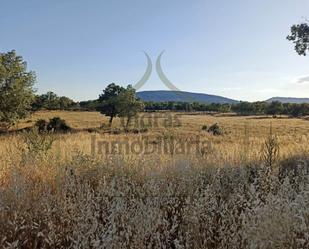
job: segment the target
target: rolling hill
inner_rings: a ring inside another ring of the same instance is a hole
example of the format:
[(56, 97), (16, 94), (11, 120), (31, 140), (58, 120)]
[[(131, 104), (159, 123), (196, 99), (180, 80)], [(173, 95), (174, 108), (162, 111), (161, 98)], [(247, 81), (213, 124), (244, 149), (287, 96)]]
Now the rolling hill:
[(180, 91), (179, 91), (157, 90), (159, 91), (145, 91), (137, 92), (137, 95), (141, 100), (145, 101), (160, 102), (166, 102), (170, 101), (179, 102), (189, 102), (210, 103), (230, 103), (228, 104), (238, 103), (239, 101), (215, 95), (212, 95), (200, 93), (196, 93)]
[(284, 97), (275, 97), (271, 98), (265, 101), (267, 102), (280, 101), (278, 102), (285, 103), (294, 103), (298, 104), (305, 103), (309, 103), (309, 98), (300, 98)]

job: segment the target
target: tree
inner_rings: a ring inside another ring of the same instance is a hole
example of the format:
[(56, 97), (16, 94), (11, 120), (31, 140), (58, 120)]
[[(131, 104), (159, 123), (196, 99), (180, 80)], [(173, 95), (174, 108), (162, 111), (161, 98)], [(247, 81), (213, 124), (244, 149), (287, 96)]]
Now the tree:
[(82, 101), (78, 103), (79, 107), (83, 110), (89, 111), (93, 111), (97, 110), (97, 109), (99, 105), (100, 104), (98, 99), (96, 100), (94, 100)]
[(124, 117), (127, 119), (125, 125), (124, 125), (127, 130), (131, 120), (131, 119), (137, 115), (137, 113), (143, 110), (143, 104), (136, 96), (136, 92), (134, 88), (130, 85), (126, 88), (126, 89), (119, 94), (119, 107), (118, 105), (119, 111), (119, 115), (120, 117)]
[(102, 93), (99, 97), (99, 103), (96, 109), (98, 111), (102, 114), (103, 114), (110, 117), (109, 122), (110, 127), (112, 124), (113, 118), (117, 116), (119, 114), (120, 110), (120, 106), (119, 97), (120, 93), (124, 92), (125, 88), (122, 87), (115, 84), (116, 83), (110, 83), (103, 91), (103, 95)]
[(295, 44), (295, 48), (296, 52), (300, 55), (306, 56), (306, 51), (309, 50), (309, 25), (306, 23), (301, 23), (303, 24), (293, 25), (291, 28), (291, 34), (287, 36), (287, 39)]
[(35, 100), (32, 105), (33, 110), (47, 109), (48, 110), (64, 110), (68, 109), (74, 105), (75, 105), (75, 102), (69, 98), (64, 96), (60, 97), (56, 94), (55, 93), (50, 91), (45, 94), (40, 95), (35, 97)]
[(266, 110), (266, 114), (272, 115), (274, 117), (279, 114), (283, 114), (284, 109), (282, 103), (278, 101), (275, 101), (271, 102), (268, 106)]
[(268, 108), (268, 103), (264, 101), (260, 101), (252, 103), (253, 109), (253, 114), (257, 115), (261, 114), (265, 114), (266, 112), (267, 106)]
[(219, 112), (222, 113), (227, 113), (231, 111), (231, 105), (229, 104), (221, 104), (218, 109)]
[(20, 55), (19, 57), (13, 49), (12, 51), (5, 53), (0, 53), (0, 120), (7, 128), (13, 124), (19, 119), (24, 118), (28, 115), (31, 109), (31, 105), (34, 98), (34, 91), (33, 87), (36, 78), (35, 73), (31, 71), (27, 71), (27, 64)]
[(77, 104), (71, 99), (67, 97), (63, 96), (62, 95), (59, 99), (59, 105), (61, 110), (66, 110), (75, 105)]
[(34, 104), (35, 105), (37, 109), (41, 109), (54, 110), (60, 109), (59, 101), (59, 97), (53, 92), (50, 91), (45, 94), (43, 94), (39, 96), (37, 96), (35, 101)]
[(234, 111), (239, 114), (244, 115), (249, 115), (253, 113), (253, 105), (249, 102), (241, 102), (233, 106), (233, 111)]

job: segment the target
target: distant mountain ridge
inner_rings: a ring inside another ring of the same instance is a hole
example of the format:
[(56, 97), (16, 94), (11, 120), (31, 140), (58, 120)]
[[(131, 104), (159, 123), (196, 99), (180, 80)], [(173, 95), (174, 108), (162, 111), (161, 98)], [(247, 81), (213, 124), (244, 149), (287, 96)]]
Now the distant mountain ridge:
[(159, 102), (166, 102), (170, 101), (177, 102), (190, 102), (209, 103), (207, 104), (214, 103), (219, 103), (221, 104), (226, 103), (230, 104), (239, 103), (239, 101), (233, 99), (227, 98), (220, 96), (201, 93), (196, 93), (180, 91), (158, 90), (156, 91), (143, 91), (137, 92), (137, 96), (142, 100), (144, 101)]
[[(202, 93), (197, 93), (181, 91), (161, 90), (154, 90), (150, 91), (143, 91), (137, 92), (137, 96), (143, 101), (156, 102), (192, 102), (204, 103), (208, 104), (212, 103), (225, 104), (223, 103), (234, 104), (239, 103), (240, 101), (233, 99), (228, 98), (221, 96)], [(305, 98), (283, 97), (273, 97), (264, 101), (269, 102), (278, 101), (282, 103), (294, 103), (298, 104), (305, 103), (309, 103), (309, 98)]]
[(285, 103), (294, 103), (298, 104), (305, 103), (309, 103), (309, 98), (301, 98), (285, 97), (275, 97), (271, 98), (265, 101), (267, 102), (280, 101), (278, 102)]

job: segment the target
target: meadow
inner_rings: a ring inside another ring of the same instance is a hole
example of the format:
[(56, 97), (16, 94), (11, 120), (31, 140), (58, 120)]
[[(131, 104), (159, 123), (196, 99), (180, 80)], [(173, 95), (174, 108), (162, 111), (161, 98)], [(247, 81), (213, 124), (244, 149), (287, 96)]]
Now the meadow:
[[(164, 112), (154, 113), (140, 113), (128, 130), (124, 130), (120, 119), (116, 118), (111, 129), (106, 125), (109, 119), (96, 112), (40, 111), (11, 128), (9, 134), (0, 134), (0, 248), (309, 248), (309, 120), (284, 117), (217, 115), (213, 114)], [(33, 126), (38, 119), (49, 119), (56, 116), (63, 118), (73, 130), (64, 134), (38, 134), (36, 130), (17, 131)], [(220, 134), (215, 134), (208, 129), (216, 123), (220, 130)]]

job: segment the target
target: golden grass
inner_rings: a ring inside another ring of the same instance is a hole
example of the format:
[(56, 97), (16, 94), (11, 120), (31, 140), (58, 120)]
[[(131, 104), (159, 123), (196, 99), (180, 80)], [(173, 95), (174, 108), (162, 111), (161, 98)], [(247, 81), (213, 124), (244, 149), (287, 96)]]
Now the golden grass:
[[(72, 133), (53, 135), (56, 139), (51, 150), (33, 153), (27, 149), (22, 131), (0, 136), (0, 248), (309, 248), (309, 192), (308, 188), (309, 144), (309, 121), (300, 119), (255, 117), (217, 116), (182, 113), (161, 113), (159, 117), (151, 113), (141, 113), (136, 126), (132, 125), (128, 133), (124, 132), (119, 119), (115, 119), (113, 129), (117, 134), (107, 128), (98, 129), (103, 123), (107, 124), (108, 119), (95, 112), (66, 112), (53, 111), (37, 113), (19, 123), (17, 129), (31, 126), (39, 119), (47, 119), (57, 116), (65, 120), (73, 129)], [(143, 153), (123, 153), (107, 153), (103, 150), (99, 153), (99, 142), (126, 142), (130, 145), (147, 139), (147, 144), (162, 146), (162, 142), (199, 145), (204, 142), (203, 146), (193, 148), (191, 152)], [(271, 131), (278, 139), (280, 153), (271, 169), (266, 167), (262, 158), (262, 148)], [(224, 132), (222, 136), (215, 136), (201, 129), (203, 125), (209, 126), (217, 122)], [(145, 120), (157, 121), (158, 126), (141, 122), (141, 115), (145, 115)], [(172, 120), (175, 125), (171, 126), (167, 122)]]
[[(98, 128), (103, 124), (107, 125), (109, 119), (97, 112), (80, 112), (58, 111), (42, 111), (36, 113), (29, 118), (20, 122), (17, 128), (22, 128), (31, 126), (39, 119), (49, 119), (53, 117), (58, 116), (66, 121), (70, 127), (81, 132), (64, 135), (61, 138), (55, 145), (53, 149), (54, 153), (60, 153), (62, 157), (69, 158), (77, 151), (81, 151), (87, 154), (91, 154), (91, 139), (96, 136), (97, 141), (139, 141), (147, 137), (150, 141), (155, 142), (159, 139), (165, 136), (172, 136), (177, 141), (190, 141), (198, 138), (202, 142), (207, 142), (207, 148), (214, 158), (219, 158), (225, 162), (232, 162), (239, 163), (240, 158), (246, 157), (254, 161), (258, 160), (262, 145), (272, 129), (272, 133), (278, 137), (280, 144), (280, 155), (282, 158), (297, 154), (309, 153), (309, 124), (308, 120), (301, 119), (281, 118), (274, 119), (265, 117), (247, 116), (243, 117), (233, 116), (192, 115), (184, 113), (141, 113), (137, 123), (132, 123), (132, 128), (139, 128), (147, 127), (147, 132), (139, 134), (123, 133), (118, 135), (105, 133), (106, 130), (98, 130), (99, 134), (88, 133), (87, 129), (94, 128)], [(214, 136), (201, 129), (203, 125), (209, 126), (217, 122), (224, 131), (224, 136)], [(8, 136), (10, 137), (2, 137), (0, 144), (0, 154), (5, 155), (3, 148), (11, 147), (10, 145), (15, 143), (20, 139), (17, 137)], [(122, 129), (120, 119), (116, 118), (113, 123), (113, 129)], [(140, 124), (142, 119), (144, 120), (144, 125)], [(177, 125), (172, 127), (170, 122)]]

